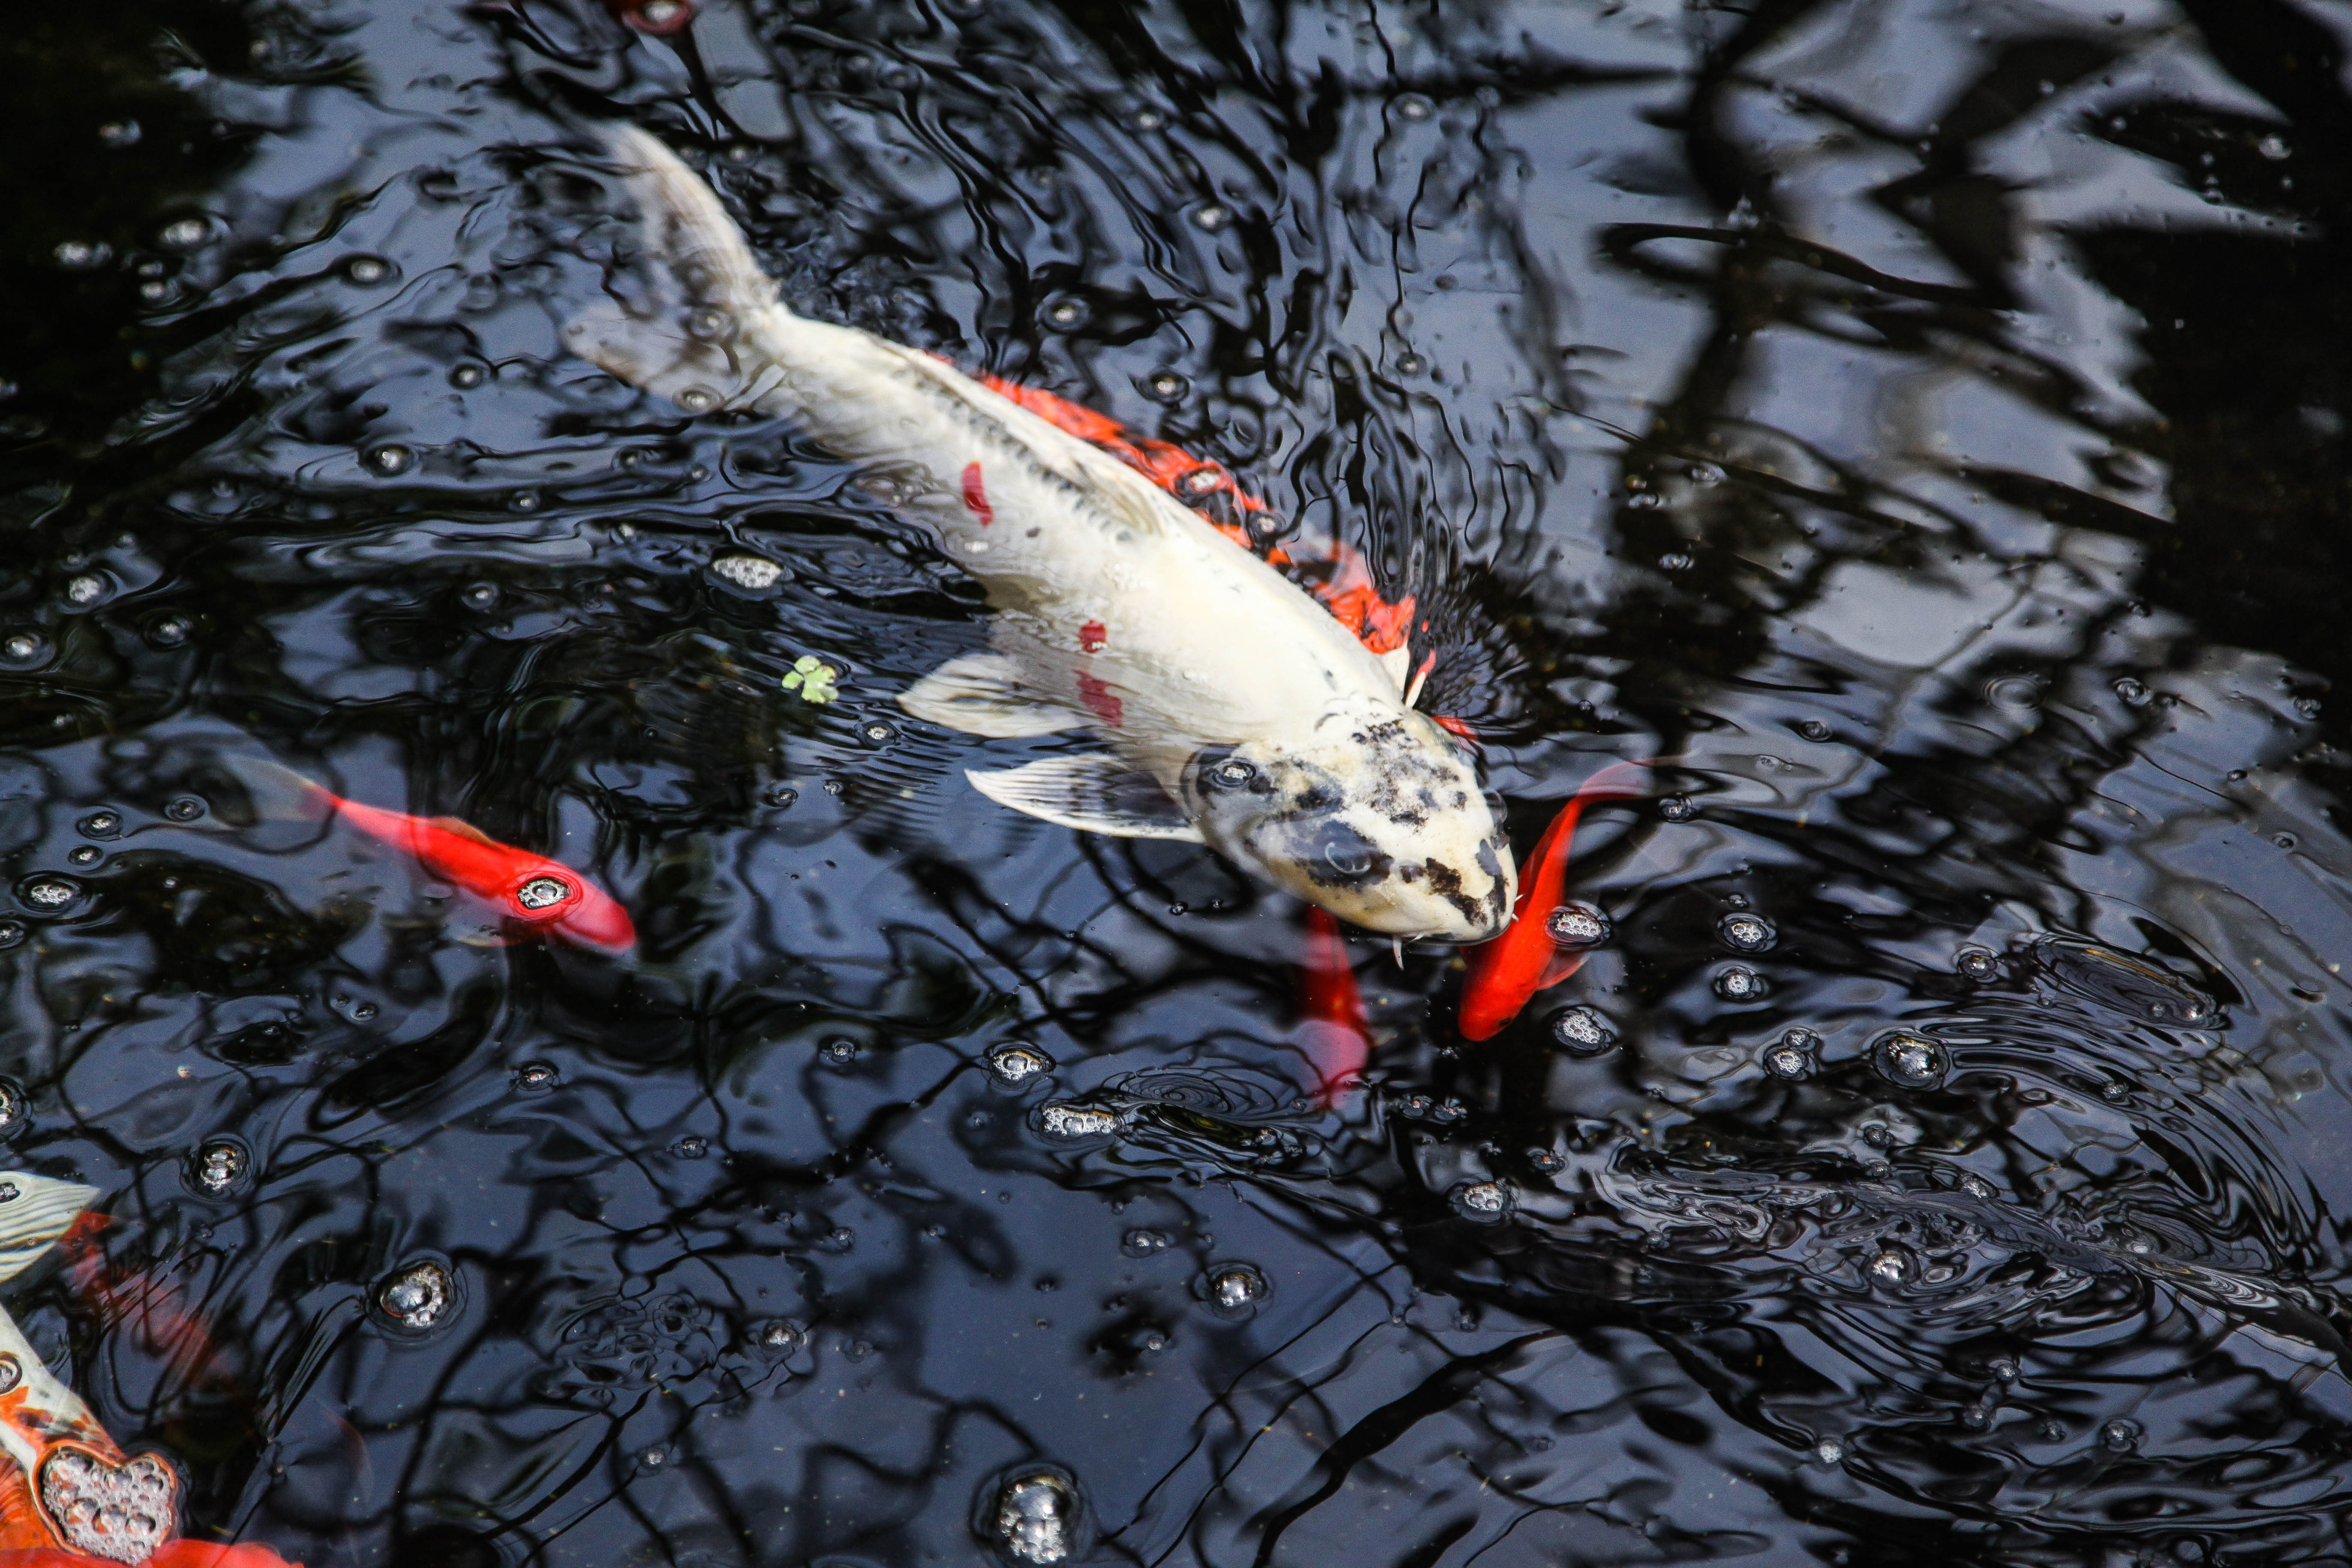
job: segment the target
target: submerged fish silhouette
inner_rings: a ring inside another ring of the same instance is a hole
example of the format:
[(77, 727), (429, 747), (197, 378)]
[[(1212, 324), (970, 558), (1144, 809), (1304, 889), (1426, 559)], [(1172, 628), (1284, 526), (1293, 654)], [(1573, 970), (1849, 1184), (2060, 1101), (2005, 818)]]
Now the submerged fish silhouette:
[(1549, 930), (1548, 918), (1562, 902), (1573, 835), (1583, 810), (1598, 801), (1634, 797), (1645, 793), (1647, 775), (1643, 764), (1616, 762), (1588, 778), (1555, 817), (1533, 850), (1508, 929), (1471, 952), (1459, 1016), (1459, 1031), (1471, 1041), (1486, 1041), (1517, 1016), (1536, 993), (1567, 980), (1582, 965), (1584, 951), (1562, 947)]
[(544, 856), (499, 843), (455, 816), (423, 818), (344, 798), (292, 770), (269, 762), (240, 757), (224, 760), (228, 769), (249, 784), (258, 781), (292, 795), (305, 808), (339, 817), (377, 842), (410, 857), (436, 879), (451, 883), (493, 908), (511, 936), (550, 935), (608, 952), (622, 952), (635, 946), (635, 931), (626, 908), (576, 870)]
[(1344, 936), (1337, 921), (1325, 910), (1310, 908), (1307, 911), (1307, 936), (1298, 984), (1300, 1018), (1307, 1036), (1308, 1060), (1317, 1077), (1317, 1099), (1326, 1108), (1356, 1083), (1370, 1058), (1370, 1045), (1363, 1000), (1350, 963)]
[(1077, 830), (1199, 842), (1349, 922), (1382, 932), (1475, 942), (1501, 929), (1517, 883), (1512, 860), (1470, 763), (1442, 729), (1407, 702), (1402, 640), (1387, 658), (1354, 636), (1374, 613), (1368, 595), (1357, 596), (1358, 626), (1344, 626), (1307, 594), (1171, 495), (1147, 473), (928, 354), (787, 311), (710, 189), (652, 137), (625, 128), (612, 136), (637, 208), (651, 289), (591, 312), (566, 330), (571, 346), (616, 376), (698, 414), (730, 408), (792, 416), (839, 457), (867, 466), (904, 516), (928, 529), (989, 591), (993, 651), (952, 659), (900, 697), (916, 717), (989, 738), (1031, 738), (1090, 728), (1105, 749), (966, 775), (998, 803)]

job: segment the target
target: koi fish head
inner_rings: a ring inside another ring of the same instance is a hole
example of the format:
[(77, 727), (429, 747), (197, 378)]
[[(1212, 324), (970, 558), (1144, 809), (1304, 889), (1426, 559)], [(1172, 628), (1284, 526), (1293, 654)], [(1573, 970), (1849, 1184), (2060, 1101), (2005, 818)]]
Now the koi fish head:
[(550, 861), (540, 861), (527, 868), (496, 900), (509, 921), (608, 952), (624, 952), (635, 945), (636, 934), (627, 910), (610, 895), (567, 867)]
[(1517, 886), (1512, 853), (1470, 766), (1431, 721), (1409, 710), (1385, 709), (1370, 713), (1328, 712), (1303, 735), (1204, 747), (1187, 764), (1181, 782), (1186, 812), (1213, 847), (1285, 889), (1360, 928), (1387, 934), (1478, 942), (1497, 933), (1508, 919)]

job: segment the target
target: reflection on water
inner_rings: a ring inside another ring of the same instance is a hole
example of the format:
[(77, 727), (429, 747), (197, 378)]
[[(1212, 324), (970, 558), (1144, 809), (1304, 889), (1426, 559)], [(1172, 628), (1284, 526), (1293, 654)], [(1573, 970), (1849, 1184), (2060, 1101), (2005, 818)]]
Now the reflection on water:
[[(707, 0), (669, 34), (583, 0), (350, 5), (141, 0), (12, 28), (13, 194), (0, 260), (0, 469), (10, 571), (0, 573), (0, 1068), (13, 1162), (105, 1190), (104, 1271), (30, 1275), (7, 1305), (117, 1436), (186, 1467), (191, 1530), (321, 1563), (1099, 1562), (1499, 1563), (1689, 1559), (2278, 1562), (2327, 1559), (2352, 1486), (2339, 1209), (2351, 1202), (2340, 729), (2347, 99), (2339, 18), (2297, 3), (1308, 5)], [(1454, 955), (1355, 943), (1375, 1047), (1367, 1091), (1316, 1109), (1299, 909), (1190, 846), (1078, 837), (994, 809), (961, 774), (1037, 752), (909, 721), (894, 694), (983, 637), (980, 595), (856, 474), (774, 421), (686, 417), (561, 352), (629, 219), (584, 127), (639, 122), (704, 164), (795, 306), (1070, 396), (1229, 466), (1307, 538), (1342, 537), (1444, 627), (1428, 706), (1470, 722), (1522, 848), (1602, 761), (1661, 757), (1669, 795), (1594, 808), (1573, 891), (1601, 937), (1577, 975), (1485, 1045), (1460, 1040)], [(273, 757), (351, 799), (472, 827), (571, 867), (630, 906), (633, 951), (514, 941), (495, 912), (378, 838), (259, 801), (203, 759)]]

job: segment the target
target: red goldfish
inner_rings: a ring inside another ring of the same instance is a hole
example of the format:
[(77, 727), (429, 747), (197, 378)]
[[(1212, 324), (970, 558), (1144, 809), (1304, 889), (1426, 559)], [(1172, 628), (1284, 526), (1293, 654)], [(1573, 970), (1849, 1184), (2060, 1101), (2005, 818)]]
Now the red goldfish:
[(1512, 921), (1499, 936), (1472, 950), (1459, 1019), (1460, 1033), (1472, 1041), (1486, 1040), (1517, 1017), (1536, 993), (1567, 980), (1582, 965), (1584, 951), (1563, 947), (1549, 929), (1549, 916), (1563, 903), (1571, 842), (1582, 810), (1598, 801), (1634, 797), (1645, 793), (1645, 764), (1617, 762), (1589, 777), (1558, 814), (1526, 864)]
[(531, 852), (499, 843), (465, 822), (448, 816), (426, 819), (345, 799), (289, 769), (238, 758), (233, 768), (249, 776), (256, 773), (296, 791), (310, 806), (339, 816), (373, 839), (413, 858), (435, 878), (454, 884), (497, 910), (511, 935), (553, 935), (608, 952), (622, 952), (635, 945), (636, 931), (625, 908), (572, 868)]
[(1369, 1058), (1370, 1047), (1363, 1004), (1338, 919), (1323, 910), (1309, 906), (1305, 958), (1299, 975), (1299, 1006), (1310, 1064), (1317, 1077), (1317, 1101), (1326, 1110), (1348, 1089), (1354, 1086)]

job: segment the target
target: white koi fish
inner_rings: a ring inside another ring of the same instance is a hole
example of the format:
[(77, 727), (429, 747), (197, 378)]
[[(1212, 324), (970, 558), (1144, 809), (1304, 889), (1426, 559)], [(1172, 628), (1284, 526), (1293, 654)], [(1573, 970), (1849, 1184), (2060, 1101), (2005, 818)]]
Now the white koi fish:
[(1406, 651), (1377, 657), (1306, 593), (1135, 469), (928, 353), (789, 312), (711, 190), (657, 140), (625, 127), (611, 134), (640, 219), (641, 268), (616, 281), (612, 299), (567, 329), (568, 344), (616, 377), (698, 415), (726, 409), (791, 417), (836, 456), (860, 465), (984, 587), (992, 609), (992, 651), (951, 659), (899, 697), (916, 717), (985, 738), (1032, 738), (1085, 728), (1099, 734), (1104, 750), (966, 774), (976, 788), (1004, 805), (1076, 830), (1201, 843), (1341, 919), (1377, 932), (1475, 942), (1499, 931), (1513, 908), (1516, 868), (1470, 762), (1402, 693)]

